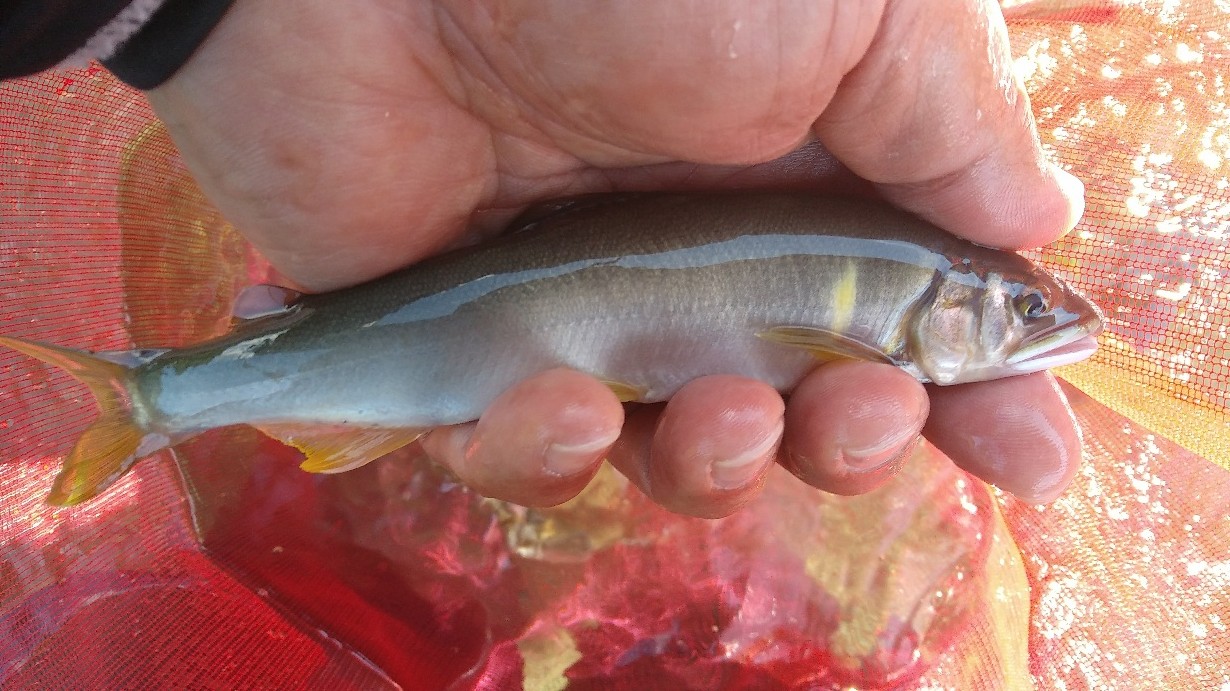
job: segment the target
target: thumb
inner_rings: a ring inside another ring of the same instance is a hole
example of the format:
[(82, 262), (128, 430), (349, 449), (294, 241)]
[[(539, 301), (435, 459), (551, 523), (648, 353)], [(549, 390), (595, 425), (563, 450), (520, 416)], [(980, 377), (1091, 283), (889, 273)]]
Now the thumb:
[(1072, 229), (1084, 210), (1084, 189), (1079, 180), (1047, 162), (1038, 139), (1027, 96), (1014, 76), (1005, 23), (996, 0), (937, 0), (933, 2), (888, 2), (877, 35), (861, 61), (846, 75), (829, 106), (815, 124), (815, 132), (828, 149), (857, 174), (877, 184), (884, 197), (960, 235), (983, 244), (1013, 249), (1045, 245)]

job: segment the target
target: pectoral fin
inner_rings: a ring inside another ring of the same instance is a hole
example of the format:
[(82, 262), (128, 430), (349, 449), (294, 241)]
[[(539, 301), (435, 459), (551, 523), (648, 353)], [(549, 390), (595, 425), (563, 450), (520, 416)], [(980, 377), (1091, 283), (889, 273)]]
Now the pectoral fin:
[(612, 380), (601, 379), (602, 383), (606, 385), (617, 397), (621, 403), (625, 403), (642, 401), (647, 392), (645, 388), (634, 385)]
[(426, 430), (416, 429), (382, 428), (376, 429), (312, 425), (301, 423), (255, 425), (260, 431), (303, 452), (306, 457), (299, 467), (307, 472), (331, 474), (355, 469), (415, 441)]
[(756, 334), (761, 338), (776, 343), (808, 350), (819, 359), (826, 361), (841, 359), (850, 359), (895, 364), (892, 359), (879, 350), (842, 334), (821, 328), (804, 326), (777, 326)]

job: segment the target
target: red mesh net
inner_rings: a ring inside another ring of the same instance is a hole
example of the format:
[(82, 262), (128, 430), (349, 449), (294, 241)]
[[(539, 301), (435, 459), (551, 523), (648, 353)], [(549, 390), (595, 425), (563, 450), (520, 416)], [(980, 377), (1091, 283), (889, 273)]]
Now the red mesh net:
[[(75, 509), (53, 509), (42, 502), (62, 457), (95, 413), (86, 390), (68, 377), (11, 352), (0, 358), (0, 686), (7, 688), (381, 688), (823, 688), (847, 686), (994, 688), (1030, 681), (1044, 688), (1230, 688), (1230, 361), (1225, 260), (1230, 218), (1230, 125), (1226, 111), (1230, 8), (1219, 2), (1101, 4), (1049, 0), (1007, 5), (1015, 49), (1045, 143), (1088, 187), (1087, 213), (1076, 232), (1038, 255), (1103, 306), (1111, 329), (1095, 359), (1060, 372), (1085, 434), (1086, 463), (1070, 491), (1043, 510), (989, 490), (925, 447), (895, 483), (864, 498), (820, 498), (784, 472), (772, 475), (763, 497), (743, 513), (716, 522), (663, 513), (612, 472), (604, 472), (579, 499), (552, 510), (530, 510), (482, 499), (455, 484), (409, 449), (350, 473), (322, 478), (298, 472), (295, 453), (246, 428), (212, 432), (141, 464), (112, 491)], [(98, 350), (186, 343), (225, 330), (236, 291), (263, 278), (266, 267), (199, 194), (141, 96), (94, 69), (0, 84), (0, 333)]]

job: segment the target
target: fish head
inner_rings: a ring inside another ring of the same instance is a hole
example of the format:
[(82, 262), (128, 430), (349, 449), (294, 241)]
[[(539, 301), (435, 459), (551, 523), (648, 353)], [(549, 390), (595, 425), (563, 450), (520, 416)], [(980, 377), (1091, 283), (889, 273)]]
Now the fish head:
[(1047, 273), (1019, 255), (1003, 253), (987, 269), (966, 261), (942, 276), (930, 302), (923, 307), (914, 323), (911, 353), (915, 365), (933, 382), (944, 385), (988, 380), (1036, 372), (1077, 362), (1091, 356), (1098, 346), (1096, 337), (1102, 330), (1103, 318), (1097, 307), (1057, 277)]

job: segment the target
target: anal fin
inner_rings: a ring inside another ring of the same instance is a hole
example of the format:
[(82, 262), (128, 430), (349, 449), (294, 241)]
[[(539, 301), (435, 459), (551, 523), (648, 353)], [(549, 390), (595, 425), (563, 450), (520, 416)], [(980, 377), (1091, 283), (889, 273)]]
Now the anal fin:
[(392, 452), (414, 441), (427, 430), (404, 428), (364, 428), (298, 423), (274, 423), (254, 426), (265, 434), (299, 450), (307, 456), (300, 466), (306, 472), (332, 474), (355, 469)]
[(819, 359), (826, 361), (841, 359), (849, 359), (896, 364), (891, 358), (881, 351), (862, 342), (836, 332), (818, 327), (802, 326), (777, 326), (756, 334), (761, 338), (775, 343), (807, 350)]

